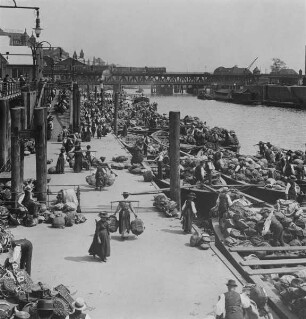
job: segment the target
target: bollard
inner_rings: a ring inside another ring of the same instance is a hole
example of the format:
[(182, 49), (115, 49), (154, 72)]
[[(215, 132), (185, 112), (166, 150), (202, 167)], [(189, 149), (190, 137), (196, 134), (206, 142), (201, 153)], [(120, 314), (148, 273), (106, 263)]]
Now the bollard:
[(47, 136), (46, 132), (47, 128), (46, 122), (47, 122), (47, 108), (34, 108), (34, 128), (36, 131), (36, 141), (35, 145), (36, 149), (36, 170), (37, 192), (37, 200), (40, 202), (46, 203), (47, 195)]
[(180, 144), (179, 140), (180, 134), (180, 112), (169, 112), (169, 136), (170, 148), (169, 146), (170, 154), (170, 198), (177, 203), (177, 208), (180, 212), (181, 208), (181, 200), (180, 177)]

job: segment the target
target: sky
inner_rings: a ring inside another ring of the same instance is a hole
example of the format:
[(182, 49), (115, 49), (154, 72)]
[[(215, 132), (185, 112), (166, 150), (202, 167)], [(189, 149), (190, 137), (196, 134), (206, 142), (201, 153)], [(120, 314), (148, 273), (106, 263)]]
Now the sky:
[[(289, 68), (305, 70), (305, 46), (306, 42), (305, 29), (305, 0), (300, 0), (15, 0), (18, 6), (40, 6), (41, 25), (43, 29), (40, 40), (47, 40), (54, 46), (61, 46), (72, 55), (75, 49), (78, 54), (82, 48), (86, 58), (101, 57), (104, 61), (125, 66), (167, 67), (167, 71), (211, 72), (219, 66), (230, 67), (237, 65), (241, 67), (248, 67), (254, 59), (259, 57), (251, 69), (257, 66), (264, 72), (269, 72), (273, 57), (281, 58)], [(0, 28), (24, 30), (26, 28), (30, 34), (35, 24), (35, 10), (7, 9), (0, 9)], [(13, 0), (0, 0), (0, 5), (13, 5)]]

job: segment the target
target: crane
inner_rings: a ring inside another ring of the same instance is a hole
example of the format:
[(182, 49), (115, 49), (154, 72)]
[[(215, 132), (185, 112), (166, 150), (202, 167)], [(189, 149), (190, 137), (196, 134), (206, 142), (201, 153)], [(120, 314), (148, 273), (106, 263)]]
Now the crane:
[(249, 70), (256, 61), (258, 58), (257, 56), (252, 62), (246, 69), (247, 70)]

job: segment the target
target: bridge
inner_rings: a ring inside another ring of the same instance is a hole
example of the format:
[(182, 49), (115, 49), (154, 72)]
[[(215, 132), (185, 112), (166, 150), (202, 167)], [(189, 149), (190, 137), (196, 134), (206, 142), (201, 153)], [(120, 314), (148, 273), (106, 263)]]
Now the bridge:
[(236, 81), (237, 84), (250, 84), (255, 80), (255, 76), (251, 75), (235, 76), (221, 76), (208, 73), (198, 73), (166, 72), (168, 73), (154, 74), (142, 74), (144, 73), (136, 74), (111, 74), (103, 79), (103, 84), (108, 85), (180, 85), (203, 86), (212, 84), (212, 83), (221, 81), (224, 82), (231, 81)]

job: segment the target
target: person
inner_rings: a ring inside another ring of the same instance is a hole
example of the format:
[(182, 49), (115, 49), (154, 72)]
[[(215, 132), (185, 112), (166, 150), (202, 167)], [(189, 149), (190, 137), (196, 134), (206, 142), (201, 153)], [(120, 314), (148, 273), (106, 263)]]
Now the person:
[(265, 157), (269, 164), (270, 163), (275, 163), (275, 154), (272, 148), (274, 146), (269, 142), (266, 143), (267, 148), (265, 150)]
[(97, 138), (100, 139), (101, 139), (102, 135), (102, 128), (103, 130), (102, 125), (103, 124), (99, 123), (97, 129)]
[(298, 196), (300, 193), (300, 188), (297, 184), (296, 182), (297, 178), (296, 179), (295, 175), (291, 175), (288, 179), (288, 180), (285, 191), (285, 195), (287, 200), (293, 200), (297, 201), (298, 197)]
[(216, 306), (216, 319), (244, 319), (244, 314), (243, 309), (247, 309), (251, 306), (250, 299), (244, 294), (240, 294), (236, 291), (237, 285), (235, 280), (230, 279), (227, 284), (228, 291), (223, 294), (219, 296), (219, 300)]
[(105, 163), (105, 157), (100, 157), (100, 160), (98, 165), (97, 170), (95, 174), (96, 184), (96, 190), (101, 190), (105, 185), (105, 177), (108, 172), (112, 173), (113, 174), (117, 177), (118, 175), (114, 173), (108, 163)]
[(8, 94), (9, 84), (11, 82), (10, 79), (9, 74), (6, 74), (5, 78), (3, 80), (3, 95), (7, 95)]
[(127, 130), (128, 132), (127, 124), (125, 121), (123, 127), (122, 132), (122, 136), (125, 137), (127, 136)]
[(257, 144), (259, 147), (259, 154), (263, 157), (265, 157), (265, 153), (266, 149), (265, 144), (263, 141), (259, 141), (259, 143)]
[(83, 164), (83, 152), (81, 148), (81, 144), (79, 140), (76, 140), (74, 147), (69, 153), (74, 153), (74, 164), (73, 169), (75, 173), (77, 173), (81, 172)]
[(66, 150), (65, 147), (61, 147), (60, 151), (62, 152), (59, 155), (56, 166), (56, 173), (59, 174), (64, 174), (64, 170), (66, 161), (66, 153), (65, 155)]
[(183, 208), (182, 206), (182, 211), (180, 219), (182, 219), (182, 227), (184, 232), (187, 233), (191, 233), (192, 228), (192, 224), (194, 217), (197, 217), (197, 212), (194, 201), (192, 201), (196, 198), (196, 194), (192, 192), (187, 195), (187, 199), (184, 203)]
[(86, 304), (83, 298), (79, 297), (72, 303), (72, 304), (74, 311), (65, 318), (66, 319), (91, 319), (89, 315), (82, 312), (86, 309)]
[(66, 139), (68, 137), (69, 133), (69, 130), (65, 127), (67, 126), (63, 126), (62, 135), (63, 139)]
[(32, 242), (26, 239), (21, 239), (19, 240), (12, 240), (11, 244), (11, 248), (12, 247), (10, 251), (11, 255), (7, 262), (11, 264), (17, 262), (20, 256), (20, 269), (25, 269), (30, 276), (31, 274), (31, 269), (32, 255), (33, 247)]
[(25, 209), (28, 213), (34, 217), (38, 217), (38, 213), (40, 206), (41, 205), (37, 202), (33, 200), (33, 193), (32, 193), (34, 186), (32, 183), (28, 183), (30, 184), (25, 185), (24, 189), (24, 193), (19, 196), (18, 201), (18, 206)]
[(230, 197), (229, 194), (229, 189), (228, 187), (224, 187), (219, 190), (220, 193), (217, 199), (215, 207), (219, 208), (218, 209), (219, 222), (222, 219), (227, 217), (227, 214), (230, 206), (232, 206), (233, 202)]
[(283, 230), (284, 230), (282, 225), (277, 219), (274, 215), (274, 210), (265, 209), (262, 215), (264, 219), (264, 224), (262, 232), (262, 235), (265, 236), (268, 232), (270, 230), (273, 236), (272, 246), (278, 246), (278, 242), (279, 244), (280, 242), (281, 246), (285, 246), (285, 244), (283, 238)]
[(235, 174), (240, 173), (245, 173), (245, 172), (247, 168), (246, 164), (246, 160), (244, 158), (240, 160), (238, 164), (235, 168)]
[(89, 255), (93, 255), (94, 259), (97, 254), (100, 258), (102, 262), (106, 262), (108, 257), (110, 256), (110, 244), (109, 225), (107, 221), (108, 217), (108, 213), (104, 211), (99, 213), (100, 220), (96, 222), (96, 228), (95, 233), (92, 244), (91, 245), (89, 249)]
[(196, 181), (196, 182), (200, 182), (202, 183), (204, 182), (205, 174), (204, 163), (206, 162), (203, 160), (201, 160), (198, 166), (197, 165), (194, 171), (194, 177)]
[(206, 172), (209, 183), (210, 186), (212, 183), (212, 173), (215, 168), (213, 162), (213, 157), (214, 156), (210, 155), (209, 154), (208, 159), (205, 164), (205, 172)]
[(92, 164), (91, 146), (89, 145), (86, 146), (85, 158), (86, 170), (89, 170)]
[(20, 75), (19, 80), (20, 88), (24, 87), (26, 85), (26, 81), (23, 75)]
[(124, 200), (119, 201), (119, 203), (116, 210), (114, 214), (115, 216), (118, 212), (119, 214), (119, 233), (120, 233), (123, 240), (127, 237), (130, 231), (130, 215), (131, 211), (136, 217), (136, 215), (132, 206), (131, 201), (127, 200), (128, 196), (129, 198), (129, 193), (127, 192), (123, 192), (123, 196)]

